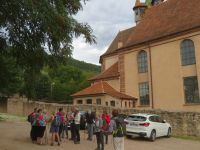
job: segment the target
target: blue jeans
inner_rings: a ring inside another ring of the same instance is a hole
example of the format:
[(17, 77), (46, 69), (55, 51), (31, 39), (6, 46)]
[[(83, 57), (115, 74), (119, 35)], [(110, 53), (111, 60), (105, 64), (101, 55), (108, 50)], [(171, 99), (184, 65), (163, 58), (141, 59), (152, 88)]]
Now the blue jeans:
[(88, 132), (88, 139), (91, 140), (92, 140), (93, 134), (94, 124), (87, 124)]

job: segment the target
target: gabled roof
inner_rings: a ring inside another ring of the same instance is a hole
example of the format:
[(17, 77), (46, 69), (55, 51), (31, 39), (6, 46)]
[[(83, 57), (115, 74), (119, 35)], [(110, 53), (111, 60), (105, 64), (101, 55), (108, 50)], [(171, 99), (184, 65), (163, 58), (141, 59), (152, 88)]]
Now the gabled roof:
[(200, 27), (200, 0), (167, 0), (167, 1), (155, 6), (148, 9), (146, 11), (144, 18), (136, 27), (133, 34), (130, 35), (127, 42), (125, 47), (143, 43), (146, 42), (161, 38), (171, 35), (198, 27)]
[(120, 75), (118, 69), (118, 62), (117, 62), (114, 64), (109, 68), (103, 72), (96, 76), (88, 80), (91, 81), (96, 81), (105, 79), (109, 79), (118, 78)]
[[(179, 35), (180, 33), (184, 33), (193, 29), (197, 29), (200, 30), (200, 0), (167, 0), (166, 2), (162, 2), (161, 4), (148, 8), (145, 13), (144, 18), (134, 27), (127, 30), (122, 31), (122, 33), (119, 33), (110, 46), (106, 53), (103, 54), (100, 59), (104, 56), (111, 55), (115, 53), (119, 50), (124, 50), (130, 47), (138, 46), (141, 44), (143, 44), (157, 40), (162, 40), (166, 39), (166, 37), (170, 38)], [(124, 38), (124, 44), (122, 48), (117, 48), (117, 41), (119, 41), (119, 35)], [(121, 34), (123, 33), (127, 33), (125, 36)]]
[(136, 100), (137, 99), (133, 97), (119, 92), (117, 91), (113, 88), (106, 82), (101, 82), (103, 81), (95, 83), (89, 87), (82, 90), (72, 95), (72, 97), (81, 97), (95, 95), (103, 94), (107, 94), (113, 97), (120, 99)]
[(109, 54), (113, 52), (117, 49), (118, 49), (118, 42), (122, 42), (124, 45), (128, 39), (129, 35), (131, 34), (135, 27), (133, 27), (128, 29), (127, 29), (119, 32), (115, 38), (112, 42), (108, 49), (103, 55), (105, 55)]

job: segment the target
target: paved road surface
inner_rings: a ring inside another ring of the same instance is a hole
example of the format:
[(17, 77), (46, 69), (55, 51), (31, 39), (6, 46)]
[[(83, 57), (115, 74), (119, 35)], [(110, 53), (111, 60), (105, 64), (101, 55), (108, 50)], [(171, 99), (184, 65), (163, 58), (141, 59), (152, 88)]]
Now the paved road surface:
[[(41, 145), (32, 144), (29, 138), (29, 134), (30, 126), (28, 123), (20, 122), (0, 122), (0, 150), (94, 150), (96, 146), (95, 138), (92, 142), (85, 140), (86, 135), (85, 137), (83, 133), (82, 132), (81, 139), (81, 144), (79, 145), (74, 145), (71, 141), (67, 140), (63, 140), (63, 141), (60, 147), (56, 146), (50, 147), (52, 146), (47, 145), (39, 146)], [(154, 142), (150, 142), (146, 140), (139, 138), (134, 138), (132, 139), (126, 139), (125, 142), (125, 150), (200, 150), (200, 142), (196, 141), (183, 140), (174, 138), (162, 138), (158, 139)], [(109, 140), (109, 144), (105, 146), (105, 150), (113, 150), (111, 137)]]

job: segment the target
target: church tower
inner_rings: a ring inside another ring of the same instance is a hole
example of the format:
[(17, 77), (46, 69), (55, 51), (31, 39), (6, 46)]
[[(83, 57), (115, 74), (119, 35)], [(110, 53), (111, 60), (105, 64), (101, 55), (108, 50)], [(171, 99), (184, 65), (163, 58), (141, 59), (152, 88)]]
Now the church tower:
[(135, 21), (137, 25), (141, 20), (142, 20), (145, 13), (146, 8), (147, 10), (147, 5), (145, 3), (141, 3), (140, 0), (136, 0), (135, 7), (134, 5), (133, 10), (135, 13)]
[(151, 5), (154, 6), (159, 4), (164, 1), (162, 0), (152, 0)]

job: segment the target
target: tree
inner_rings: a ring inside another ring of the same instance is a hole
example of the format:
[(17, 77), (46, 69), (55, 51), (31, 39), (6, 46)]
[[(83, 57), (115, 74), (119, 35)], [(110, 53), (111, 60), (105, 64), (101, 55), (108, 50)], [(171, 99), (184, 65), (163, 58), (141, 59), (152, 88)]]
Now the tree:
[(17, 59), (20, 64), (27, 67), (32, 67), (36, 66), (35, 69), (42, 69), (38, 66), (43, 66), (46, 61), (46, 54), (49, 53), (53, 56), (60, 57), (60, 58), (67, 57), (71, 54), (72, 46), (72, 41), (73, 37), (78, 37), (81, 35), (85, 36), (86, 42), (93, 43), (95, 42), (95, 38), (92, 34), (92, 30), (89, 25), (77, 22), (74, 17), (81, 8), (82, 10), (82, 5), (81, 0), (2, 0), (0, 7), (0, 41), (5, 44), (5, 40), (7, 45), (13, 48), (13, 54)]
[(12, 95), (14, 93), (20, 92), (19, 91), (22, 85), (22, 80), (21, 76), (22, 74), (22, 70), (18, 67), (14, 58), (7, 56), (0, 55), (0, 96), (4, 96), (6, 97)]
[(19, 66), (24, 70), (25, 74), (24, 79), (25, 83), (25, 92), (28, 97), (31, 98), (34, 96), (33, 89), (35, 83), (36, 77), (45, 64), (53, 65), (62, 60), (66, 60), (71, 54), (73, 48), (72, 43), (73, 38), (83, 35), (86, 41), (90, 43), (95, 43), (95, 38), (92, 34), (92, 30), (87, 23), (79, 23), (74, 17), (82, 7), (82, 1), (85, 2), (88, 0), (2, 0), (0, 7), (0, 55), (7, 53), (8, 46), (12, 55), (12, 56), (16, 61)]
[(51, 93), (51, 84), (49, 76), (44, 74), (41, 74), (41, 75), (37, 81), (36, 83), (35, 90), (35, 99), (39, 100), (42, 99), (48, 99), (50, 97)]

